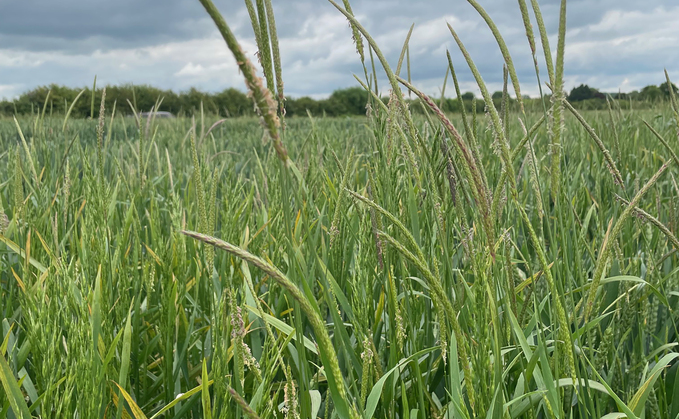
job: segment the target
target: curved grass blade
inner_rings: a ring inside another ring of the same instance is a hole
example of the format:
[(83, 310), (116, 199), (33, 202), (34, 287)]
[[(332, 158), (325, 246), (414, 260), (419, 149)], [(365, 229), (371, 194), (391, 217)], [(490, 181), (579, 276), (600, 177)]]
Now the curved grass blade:
[(395, 73), (398, 76), (400, 73), (402, 66), (403, 61), (406, 54), (406, 50), (408, 49), (409, 41), (411, 37), (414, 28), (414, 24), (412, 24), (408, 32), (406, 37), (400, 54), (398, 63), (396, 68)]
[(642, 120), (644, 124), (645, 124), (668, 151), (677, 164), (679, 164), (679, 158), (676, 153), (675, 150), (660, 133), (651, 126), (646, 120)]
[[(178, 394), (173, 400), (173, 401), (169, 403), (160, 410), (148, 419), (157, 419), (161, 416), (166, 412), (173, 408), (178, 403), (188, 399), (194, 395), (202, 391), (203, 385), (201, 384), (186, 392)], [(208, 386), (212, 385), (214, 380), (208, 381)]]
[(292, 296), (299, 304), (310, 323), (318, 341), (320, 356), (325, 367), (328, 381), (336, 408), (342, 418), (356, 418), (357, 414), (354, 408), (349, 407), (347, 394), (344, 385), (343, 377), (338, 362), (337, 356), (324, 323), (300, 289), (276, 267), (260, 258), (234, 245), (216, 238), (195, 232), (183, 230), (181, 233), (188, 236), (221, 249), (256, 266), (265, 272)]
[(567, 109), (575, 116), (585, 129), (602, 153), (616, 184), (622, 187), (623, 183), (622, 177), (610, 153), (594, 130), (587, 122), (577, 110), (575, 110), (571, 104), (565, 99), (563, 102)]
[(365, 419), (372, 419), (378, 403), (380, 399), (385, 384), (388, 378), (393, 374), (397, 377), (400, 373), (402, 368), (407, 364), (413, 361), (417, 362), (418, 358), (439, 349), (439, 347), (432, 347), (420, 351), (406, 358), (402, 359), (391, 369), (382, 376), (373, 387), (366, 401), (366, 406), (363, 417)]
[(73, 110), (79, 98), (84, 94), (86, 89), (83, 89), (75, 98), (69, 107), (69, 108), (65, 116), (62, 128), (62, 131), (65, 133), (67, 124), (69, 117)]
[(30, 411), (19, 386), (9, 365), (4, 356), (5, 355), (0, 354), (0, 382), (1, 382), (10, 405), (15, 415), (20, 419), (30, 419), (31, 417)]
[(220, 13), (211, 0), (199, 0), (212, 19), (235, 58), (240, 70), (244, 77), (247, 88), (251, 93), (257, 108), (260, 114), (263, 119), (266, 130), (272, 141), (278, 157), (287, 167), (289, 158), (288, 153), (280, 137), (280, 121), (277, 115), (277, 107), (272, 95), (271, 91), (264, 86), (261, 79), (256, 75), (256, 71), (250, 60), (246, 57), (235, 36)]
[[(127, 391), (124, 390), (118, 383), (114, 382), (114, 383), (118, 388), (120, 392), (123, 396), (125, 400), (128, 404), (131, 410), (131, 412), (135, 419), (147, 419), (146, 415), (145, 415), (141, 409)], [(119, 405), (122, 405), (122, 403), (119, 399)]]
[[(24, 259), (26, 258), (26, 254), (25, 250), (21, 248), (15, 243), (3, 235), (0, 234), (0, 241), (6, 244), (9, 249), (10, 249)], [(38, 270), (42, 273), (46, 272), (47, 268), (41, 263), (29, 255), (29, 263)]]
[(636, 415), (641, 416), (647, 399), (648, 398), (653, 387), (663, 369), (667, 367), (672, 361), (679, 357), (679, 353), (673, 352), (675, 353), (670, 353), (664, 356), (660, 359), (649, 373), (649, 377), (640, 387), (632, 398), (629, 404), (629, 407)]
[(516, 183), (509, 145), (503, 128), (503, 124), (501, 120), (498, 112), (493, 103), (492, 98), (479, 71), (463, 43), (456, 32), (449, 23), (448, 28), (465, 58), (469, 67), (473, 74), (477, 84), (483, 96), (486, 106), (490, 114), (495, 136), (495, 141), (500, 150), (500, 154), (509, 179), (510, 187), (513, 196), (516, 197)]
[(472, 7), (474, 7), (487, 24), (496, 40), (508, 69), (521, 111), (524, 113), (524, 107), (520, 89), (520, 86), (516, 71), (510, 54), (506, 44), (498, 28), (484, 8), (475, 0), (467, 0)]
[(259, 417), (256, 413), (250, 406), (233, 388), (229, 387), (228, 390), (229, 394), (234, 398), (245, 414), (249, 419), (259, 419)]
[(583, 318), (586, 323), (594, 305), (594, 301), (601, 281), (604, 275), (611, 249), (611, 243), (616, 240), (621, 231), (624, 224), (627, 219), (632, 213), (641, 199), (649, 189), (653, 186), (668, 167), (673, 160), (669, 158), (645, 185), (638, 192), (623, 211), (614, 226), (608, 239), (604, 241), (598, 258), (593, 276), (592, 283), (583, 315)]

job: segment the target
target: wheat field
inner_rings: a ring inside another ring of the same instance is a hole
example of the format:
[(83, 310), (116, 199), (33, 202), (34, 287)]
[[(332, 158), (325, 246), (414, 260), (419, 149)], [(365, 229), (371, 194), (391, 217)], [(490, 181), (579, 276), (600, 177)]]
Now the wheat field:
[[(235, 56), (260, 117), (219, 120), (206, 112), (170, 120), (140, 118), (132, 104), (108, 103), (100, 88), (99, 120), (75, 119), (38, 110), (30, 117), (0, 119), (0, 413), (0, 418), (431, 418), (679, 418), (679, 386), (676, 312), (679, 300), (679, 109), (674, 95), (641, 111), (610, 98), (608, 111), (577, 111), (565, 100), (563, 89), (566, 0), (563, 4), (554, 63), (537, 1), (519, 1), (535, 63), (543, 52), (547, 70), (539, 73), (544, 89), (543, 108), (525, 110), (510, 53), (490, 17), (475, 0), (468, 0), (487, 22), (506, 61), (502, 102), (495, 106), (459, 34), (449, 28), (467, 62), (449, 63), (448, 91), (460, 96), (454, 65), (472, 70), (487, 105), (461, 114), (447, 114), (407, 80), (407, 39), (398, 65), (392, 69), (346, 2), (335, 7), (348, 18), (365, 73), (356, 78), (371, 94), (365, 118), (285, 118), (281, 67), (271, 1), (247, 2), (261, 56), (261, 69), (244, 55), (227, 24), (210, 0), (200, 0)], [(384, 101), (375, 90), (377, 71), (389, 79), (390, 97)], [(404, 100), (409, 90), (418, 101)]]

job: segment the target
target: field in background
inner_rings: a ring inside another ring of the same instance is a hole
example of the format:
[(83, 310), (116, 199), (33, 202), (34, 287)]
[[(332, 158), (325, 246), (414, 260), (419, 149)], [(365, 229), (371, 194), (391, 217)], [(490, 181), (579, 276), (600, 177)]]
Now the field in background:
[[(266, 78), (259, 79), (209, 0), (201, 0), (235, 55), (262, 118), (217, 120), (197, 114), (194, 119), (148, 120), (115, 116), (103, 100), (96, 120), (43, 117), (0, 119), (0, 383), (0, 418), (50, 418), (400, 418), (675, 418), (679, 416), (679, 380), (677, 310), (679, 291), (679, 159), (679, 108), (673, 95), (667, 107), (631, 112), (612, 101), (608, 110), (579, 113), (563, 98), (563, 42), (558, 43), (556, 64), (544, 77), (556, 91), (541, 111), (509, 111), (508, 98), (516, 73), (506, 57), (505, 88), (496, 108), (470, 58), (466, 57), (489, 106), (449, 118), (416, 89), (384, 65), (393, 90), (388, 104), (370, 97), (366, 118), (286, 118), (274, 97), (284, 97), (271, 3), (260, 0), (251, 12)], [(354, 18), (346, 1), (340, 10), (351, 21), (369, 92), (373, 79), (361, 39), (381, 61), (381, 52)], [(421, 113), (413, 116), (399, 86), (420, 96)], [(559, 38), (565, 38), (565, 0)]]

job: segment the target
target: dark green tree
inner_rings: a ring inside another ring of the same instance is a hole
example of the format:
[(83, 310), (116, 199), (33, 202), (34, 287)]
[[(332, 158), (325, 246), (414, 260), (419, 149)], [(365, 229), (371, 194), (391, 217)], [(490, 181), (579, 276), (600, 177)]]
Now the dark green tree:
[(214, 103), (217, 109), (219, 114), (227, 117), (231, 117), (254, 114), (254, 108), (251, 99), (244, 93), (234, 88), (230, 88), (222, 91), (213, 96)]
[(596, 96), (597, 90), (592, 88), (585, 84), (581, 84), (580, 86), (573, 88), (568, 96), (568, 100), (571, 102), (576, 102), (591, 99)]
[(641, 89), (640, 98), (643, 100), (652, 101), (656, 101), (662, 97), (663, 93), (658, 86), (653, 85), (649, 85)]
[(303, 96), (305, 97), (287, 99), (286, 104), (286, 115), (291, 116), (307, 116), (307, 111), (314, 115), (320, 115), (323, 111), (320, 102), (308, 96)]
[(470, 100), (474, 99), (475, 96), (474, 93), (470, 92), (466, 92), (460, 96), (464, 100)]
[(328, 115), (364, 115), (366, 111), (366, 107), (369, 93), (360, 87), (353, 87), (351, 88), (337, 90), (332, 93), (325, 103), (326, 107), (325, 110)]
[[(670, 91), (668, 86), (668, 82), (667, 81), (659, 85), (659, 89), (662, 93), (662, 97), (669, 98)], [(674, 83), (671, 83), (672, 89), (672, 90), (675, 94), (679, 93), (679, 89), (677, 87)]]

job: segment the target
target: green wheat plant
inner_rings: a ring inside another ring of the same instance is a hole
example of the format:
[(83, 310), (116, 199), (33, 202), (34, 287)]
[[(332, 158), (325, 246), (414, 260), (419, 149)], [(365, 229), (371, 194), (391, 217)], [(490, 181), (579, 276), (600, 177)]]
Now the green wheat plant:
[[(541, 97), (537, 107), (522, 99), (517, 64), (490, 12), (478, 1), (458, 2), (477, 11), (498, 45), (504, 66), (502, 98), (494, 101), (472, 51), (463, 44), (470, 35), (450, 25), (446, 28), (462, 55), (459, 64), (448, 51), (441, 79), (461, 102), (460, 73), (467, 68), (484, 97), (454, 114), (416, 85), (410, 75), (410, 28), (394, 68), (358, 17), (361, 11), (347, 0), (329, 3), (347, 19), (362, 69), (356, 80), (368, 93), (365, 117), (286, 117), (281, 54), (273, 11), (284, 4), (270, 0), (244, 1), (258, 50), (256, 63), (248, 60), (222, 14), (210, 0), (199, 0), (235, 58), (258, 116), (222, 119), (202, 107), (192, 116), (171, 119), (143, 118), (131, 100), (132, 120), (95, 83), (89, 103), (91, 115), (100, 103), (98, 119), (71, 118), (72, 102), (63, 115), (45, 113), (47, 102), (33, 115), (0, 120), (0, 418), (301, 418), (498, 419), (679, 418), (678, 310), (679, 306), (679, 110), (676, 97), (638, 111), (611, 97), (605, 111), (587, 111), (564, 99), (566, 0), (560, 2), (558, 28), (547, 28), (537, 0), (518, 1)], [(550, 30), (557, 33), (556, 56), (549, 49)]]

